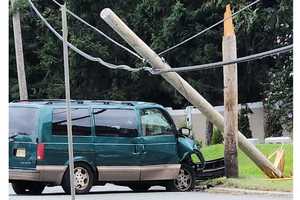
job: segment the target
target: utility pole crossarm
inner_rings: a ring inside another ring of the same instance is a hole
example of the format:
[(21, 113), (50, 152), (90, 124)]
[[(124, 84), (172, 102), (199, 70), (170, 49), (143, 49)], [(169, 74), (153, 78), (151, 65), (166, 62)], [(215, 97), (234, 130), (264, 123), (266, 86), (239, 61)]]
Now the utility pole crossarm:
[[(102, 10), (101, 15), (100, 15), (106, 23), (110, 25), (120, 36), (151, 64), (153, 68), (163, 70), (170, 69), (170, 66), (166, 63), (148, 46), (130, 29), (128, 27), (115, 13), (108, 8)], [(219, 112), (215, 110), (213, 106), (204, 98), (189, 84), (180, 76), (174, 72), (166, 73), (161, 76), (166, 80), (182, 94), (190, 103), (196, 107), (214, 124), (222, 131), (224, 131), (224, 118)], [(268, 176), (273, 178), (282, 176), (282, 174), (264, 155), (239, 132), (238, 137), (239, 146), (252, 161)]]

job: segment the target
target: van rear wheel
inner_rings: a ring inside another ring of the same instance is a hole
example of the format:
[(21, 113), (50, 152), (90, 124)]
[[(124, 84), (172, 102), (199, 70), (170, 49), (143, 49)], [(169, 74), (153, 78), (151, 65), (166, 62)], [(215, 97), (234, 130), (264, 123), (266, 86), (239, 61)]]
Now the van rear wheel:
[[(84, 194), (89, 192), (94, 183), (94, 176), (92, 171), (90, 167), (87, 165), (83, 163), (75, 163), (74, 166), (74, 185), (76, 194)], [(65, 192), (65, 193), (69, 194), (71, 193), (70, 182), (70, 177), (69, 168), (68, 168), (63, 178), (62, 187)]]
[(14, 181), (16, 182), (12, 182), (12, 187), (15, 193), (18, 194), (33, 195), (37, 195), (41, 194), (45, 187), (45, 185), (41, 183), (36, 182), (20, 181)]

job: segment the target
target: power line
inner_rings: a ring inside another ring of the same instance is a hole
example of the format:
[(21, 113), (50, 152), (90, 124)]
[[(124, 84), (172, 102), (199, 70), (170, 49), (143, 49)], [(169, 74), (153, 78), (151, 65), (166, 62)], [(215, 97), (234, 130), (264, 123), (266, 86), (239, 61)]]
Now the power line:
[(230, 16), (221, 20), (205, 29), (190, 37), (175, 45), (159, 53), (158, 55), (162, 55), (174, 49), (195, 38), (201, 35), (211, 29), (227, 20), (231, 18), (235, 18), (239, 13), (252, 6), (258, 3), (261, 0), (256, 0), (238, 11), (234, 13)]
[(199, 65), (189, 66), (180, 67), (176, 68), (172, 68), (167, 70), (149, 69), (152, 74), (161, 74), (171, 72), (183, 72), (200, 70), (207, 69), (211, 69), (221, 67), (225, 65), (233, 64), (237, 63), (248, 62), (254, 60), (261, 59), (265, 57), (271, 56), (273, 55), (286, 53), (292, 50), (293, 50), (293, 44), (290, 45), (271, 50), (263, 52), (256, 54), (251, 55), (239, 58), (238, 58), (234, 60), (222, 62), (223, 61), (212, 63)]
[[(119, 43), (110, 37), (100, 30), (90, 24), (86, 21), (84, 20), (80, 17), (68, 9), (66, 8), (67, 13), (68, 13), (75, 18), (81, 22), (94, 30), (100, 34), (113, 43), (118, 46), (122, 48), (136, 57), (143, 61), (144, 61), (144, 58), (143, 58), (139, 55), (123, 45)], [(53, 2), (61, 8), (63, 5), (56, 1), (57, 0), (52, 0)]]
[[(67, 41), (67, 45), (74, 51), (90, 61), (97, 62), (111, 69), (121, 69), (126, 70), (132, 72), (137, 72), (143, 70), (147, 70), (151, 69), (149, 67), (133, 68), (129, 66), (125, 65), (117, 65), (110, 63), (109, 63), (98, 57), (94, 57), (77, 48), (77, 47), (72, 44), (68, 42)], [(32, 8), (38, 16), (44, 23), (52, 33), (54, 33), (55, 36), (62, 41), (63, 41), (63, 39), (61, 35), (55, 30), (41, 14), (32, 2), (31, 0), (28, 0), (29, 3)]]

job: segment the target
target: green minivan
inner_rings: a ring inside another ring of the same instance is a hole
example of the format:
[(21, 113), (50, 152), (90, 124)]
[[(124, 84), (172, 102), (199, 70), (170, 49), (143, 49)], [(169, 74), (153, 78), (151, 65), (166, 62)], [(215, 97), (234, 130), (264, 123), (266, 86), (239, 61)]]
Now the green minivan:
[[(183, 134), (181, 130), (177, 130), (168, 112), (160, 105), (153, 103), (92, 100), (71, 100), (71, 109), (74, 155), (74, 183), (77, 194), (88, 193), (92, 186), (110, 183), (129, 187), (134, 191), (147, 191), (151, 186), (158, 185), (165, 186), (167, 191), (187, 191), (192, 190), (199, 174), (200, 176), (205, 164), (204, 158), (193, 140)], [(69, 170), (66, 110), (65, 100), (29, 100), (9, 103), (9, 179), (16, 194), (41, 194), (45, 187), (61, 185), (66, 193), (70, 193)]]

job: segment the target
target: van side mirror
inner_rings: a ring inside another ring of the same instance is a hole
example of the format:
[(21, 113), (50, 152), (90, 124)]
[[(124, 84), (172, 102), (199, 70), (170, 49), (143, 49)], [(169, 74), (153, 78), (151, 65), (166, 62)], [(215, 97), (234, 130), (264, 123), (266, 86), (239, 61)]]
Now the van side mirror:
[(190, 129), (184, 127), (182, 128), (181, 128), (178, 130), (180, 135), (183, 135), (189, 137), (190, 135)]

